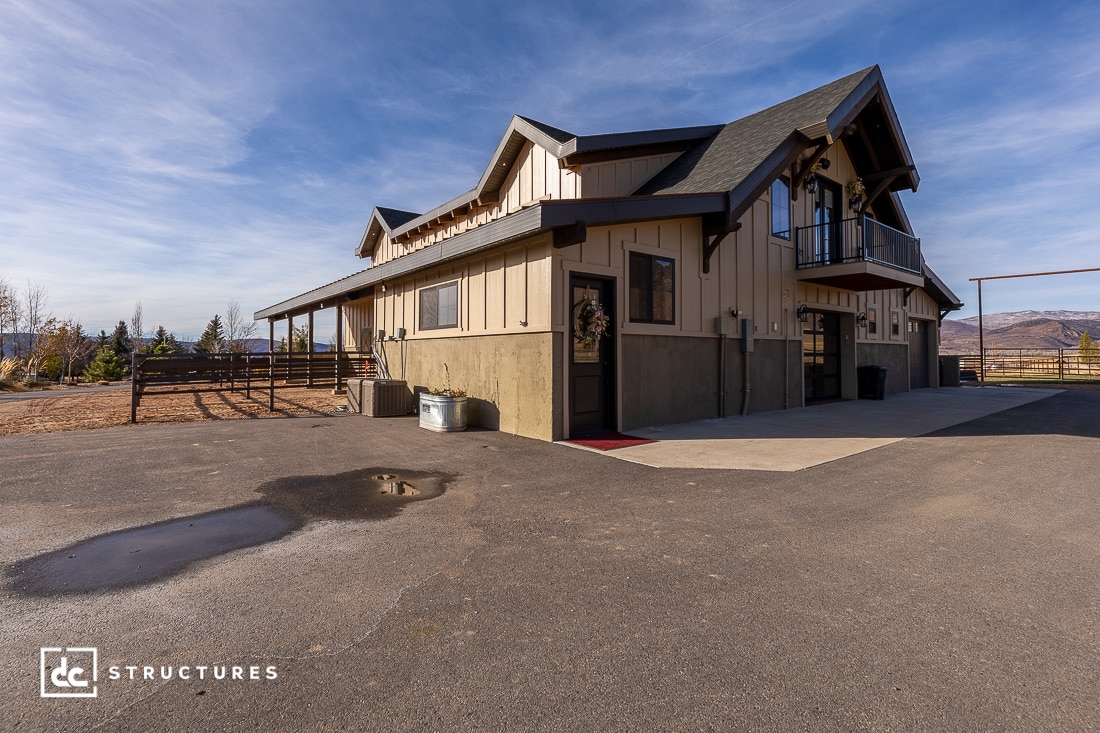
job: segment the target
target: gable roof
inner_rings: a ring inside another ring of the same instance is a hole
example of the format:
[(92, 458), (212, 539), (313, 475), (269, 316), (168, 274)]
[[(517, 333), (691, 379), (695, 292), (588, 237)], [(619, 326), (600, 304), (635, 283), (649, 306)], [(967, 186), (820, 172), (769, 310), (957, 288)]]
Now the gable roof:
[[(524, 145), (530, 141), (545, 149), (565, 166), (577, 165), (595, 160), (645, 154), (655, 151), (684, 150), (721, 130), (721, 126), (690, 127), (585, 136), (580, 136), (522, 116), (514, 115), (475, 188), (422, 214), (375, 208), (356, 252), (359, 257), (368, 257), (383, 229), (391, 237), (396, 237), (449, 216), (463, 208), (498, 201), (501, 188)], [(385, 210), (401, 215), (387, 220), (380, 214)]]
[[(800, 158), (808, 147), (830, 145), (841, 139), (861, 174), (876, 174), (875, 168), (895, 174), (889, 190), (916, 189), (919, 179), (878, 65), (863, 70), (751, 115), (729, 123), (674, 161), (638, 190), (634, 195), (687, 194), (722, 191), (731, 194), (731, 221), (736, 221), (772, 181)], [(851, 127), (863, 114), (868, 116), (869, 125)], [(905, 216), (898, 210), (893, 217), (901, 223)], [(898, 202), (892, 198), (889, 205), (896, 207)]]
[[(629, 197), (546, 201), (405, 256), (361, 272), (256, 313), (256, 319), (288, 314), (341, 294), (360, 292), (390, 278), (524, 237), (570, 227), (680, 216), (706, 216), (711, 227), (723, 216), (731, 227), (780, 174), (804, 170), (831, 145), (840, 140), (869, 190), (877, 189), (876, 217), (912, 235), (913, 231), (896, 192), (917, 187), (920, 179), (878, 66), (873, 66), (728, 124), (582, 136), (524, 117), (514, 115), (475, 188), (423, 214), (376, 206), (355, 254), (368, 257), (383, 230), (393, 238), (452, 216), (463, 207), (494, 201), (524, 145), (530, 141), (550, 152), (564, 166), (671, 151), (682, 154)], [(962, 307), (960, 300), (923, 262), (926, 290), (946, 310)]]

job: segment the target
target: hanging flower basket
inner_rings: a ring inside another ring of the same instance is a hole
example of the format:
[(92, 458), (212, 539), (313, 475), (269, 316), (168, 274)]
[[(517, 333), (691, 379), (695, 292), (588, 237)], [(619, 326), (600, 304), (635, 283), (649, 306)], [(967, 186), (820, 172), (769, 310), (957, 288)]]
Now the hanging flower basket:
[(573, 328), (575, 341), (582, 343), (587, 347), (592, 347), (602, 338), (608, 334), (610, 321), (604, 310), (602, 305), (597, 303), (594, 298), (585, 297), (574, 308)]
[(861, 210), (866, 191), (865, 186), (861, 178), (857, 178), (846, 185), (846, 190), (849, 200), (849, 206), (858, 213)]

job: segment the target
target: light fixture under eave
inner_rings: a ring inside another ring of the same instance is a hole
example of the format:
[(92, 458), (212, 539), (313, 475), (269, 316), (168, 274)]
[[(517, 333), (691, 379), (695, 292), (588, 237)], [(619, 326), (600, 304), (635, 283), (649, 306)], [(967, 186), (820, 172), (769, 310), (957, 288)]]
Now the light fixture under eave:
[(858, 325), (862, 328), (867, 328), (868, 318), (866, 312), (860, 312), (856, 317), (856, 321)]
[(799, 306), (796, 312), (799, 319), (802, 323), (808, 322), (809, 318), (809, 313), (807, 308), (805, 304)]
[(813, 195), (816, 193), (818, 184), (816, 175), (814, 173), (810, 173), (805, 179), (803, 185), (804, 189), (808, 195)]

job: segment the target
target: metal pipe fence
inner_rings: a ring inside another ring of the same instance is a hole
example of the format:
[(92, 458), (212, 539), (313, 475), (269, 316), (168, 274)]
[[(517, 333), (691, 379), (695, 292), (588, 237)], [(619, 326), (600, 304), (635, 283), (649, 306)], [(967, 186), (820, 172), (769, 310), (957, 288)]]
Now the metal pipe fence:
[[(1068, 348), (995, 349), (990, 348), (985, 351), (984, 367), (986, 379), (1024, 379), (1066, 381), (1100, 380), (1100, 351)], [(980, 374), (982, 367), (982, 358), (980, 354), (966, 354), (959, 357), (961, 370), (972, 370)]]

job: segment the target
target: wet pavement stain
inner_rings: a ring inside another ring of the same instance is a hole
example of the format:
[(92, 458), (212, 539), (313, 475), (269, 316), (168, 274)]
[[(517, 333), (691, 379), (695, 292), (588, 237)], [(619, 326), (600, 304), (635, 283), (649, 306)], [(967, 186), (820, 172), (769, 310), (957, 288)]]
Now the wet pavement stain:
[(28, 597), (86, 593), (142, 586), (178, 574), (193, 564), (238, 550), (278, 540), (300, 529), (311, 520), (379, 520), (397, 517), (405, 504), (441, 496), (454, 476), (380, 468), (370, 468), (328, 476), (286, 477), (262, 484), (257, 490), (263, 500), (196, 515), (121, 530), (86, 539), (63, 548), (19, 561), (8, 568), (9, 587)]

